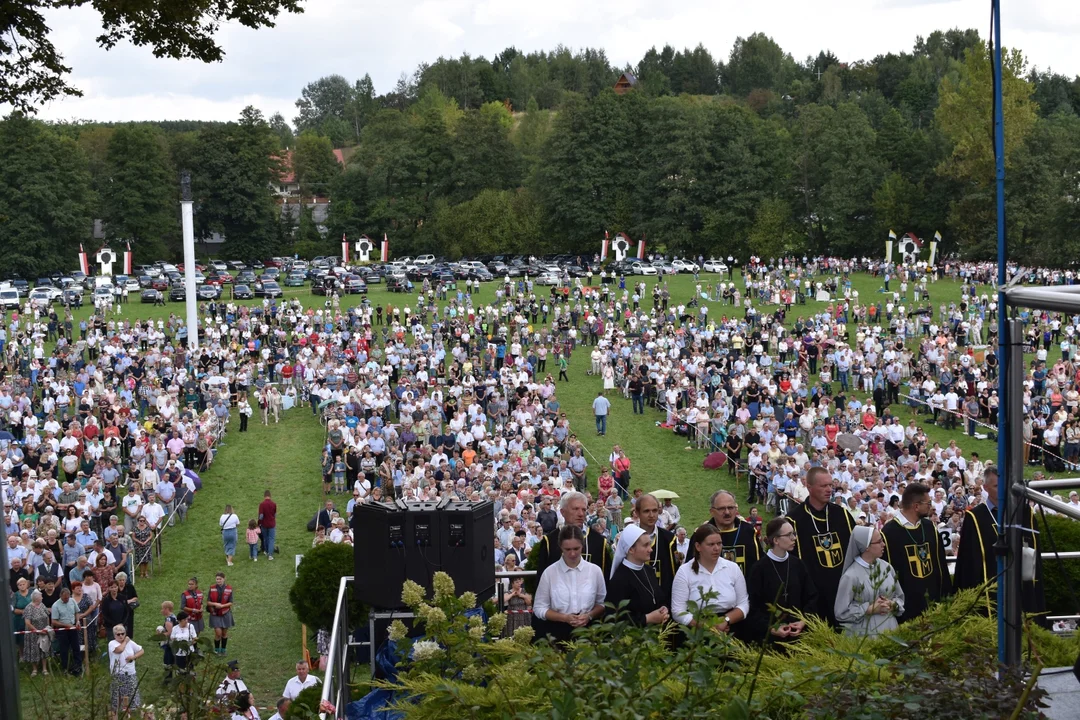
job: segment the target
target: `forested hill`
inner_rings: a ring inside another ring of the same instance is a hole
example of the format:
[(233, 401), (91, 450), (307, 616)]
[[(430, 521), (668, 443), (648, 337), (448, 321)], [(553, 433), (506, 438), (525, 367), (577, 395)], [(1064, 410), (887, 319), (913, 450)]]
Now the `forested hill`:
[[(888, 231), (944, 236), (943, 252), (991, 258), (994, 244), (993, 159), (991, 143), (991, 70), (987, 48), (975, 30), (953, 30), (916, 38), (911, 51), (863, 60), (837, 57), (826, 50), (799, 62), (762, 33), (738, 40), (724, 60), (702, 48), (650, 50), (634, 67), (614, 68), (601, 49), (523, 53), (511, 48), (490, 59), (466, 56), (424, 64), (379, 96), (368, 76), (352, 81), (339, 74), (315, 80), (303, 89), (292, 121), (248, 108), (236, 123), (73, 124), (52, 126), (13, 116), (0, 125), (0, 259), (4, 269), (31, 272), (63, 262), (89, 231), (91, 218), (105, 219), (108, 237), (132, 240), (138, 256), (152, 259), (178, 253), (175, 170), (189, 167), (194, 175), (199, 233), (222, 232), (230, 255), (250, 258), (290, 252), (335, 253), (342, 235), (389, 235), (394, 254), (433, 252), (450, 256), (499, 251), (598, 250), (604, 230), (646, 237), (650, 248), (682, 253), (881, 255)], [(1032, 262), (1062, 264), (1078, 255), (1072, 231), (1080, 218), (1080, 81), (1028, 67), (1020, 49), (1008, 51), (1005, 71), (1008, 216), (1011, 252)], [(330, 199), (327, 225), (318, 227), (307, 212), (280, 220), (281, 172), (295, 172), (300, 197)], [(612, 89), (624, 74), (632, 77), (627, 93)], [(346, 148), (347, 166), (334, 159), (334, 148)]]

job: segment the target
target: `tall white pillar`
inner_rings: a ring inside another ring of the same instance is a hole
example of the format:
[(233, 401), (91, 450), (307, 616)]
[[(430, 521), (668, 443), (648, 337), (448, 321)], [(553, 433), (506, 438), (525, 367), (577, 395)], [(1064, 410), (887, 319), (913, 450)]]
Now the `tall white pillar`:
[(198, 349), (198, 340), (199, 326), (197, 308), (197, 290), (195, 278), (195, 253), (193, 219), (193, 202), (190, 183), (190, 173), (184, 170), (181, 174), (181, 204), (184, 263), (186, 310), (186, 325), (189, 351), (194, 351)]

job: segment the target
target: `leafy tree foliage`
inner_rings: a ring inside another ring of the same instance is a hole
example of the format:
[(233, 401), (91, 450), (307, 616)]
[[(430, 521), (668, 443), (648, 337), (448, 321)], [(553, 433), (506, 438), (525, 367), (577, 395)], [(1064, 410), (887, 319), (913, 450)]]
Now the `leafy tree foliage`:
[(91, 236), (93, 195), (86, 156), (73, 139), (61, 136), (44, 124), (16, 114), (0, 123), (0, 266), (6, 272), (13, 272), (28, 277), (60, 267), (70, 267), (74, 262), (80, 242), (88, 242)]
[[(605, 230), (645, 238), (654, 250), (711, 255), (836, 253), (879, 256), (888, 230), (944, 235), (943, 253), (987, 258), (993, 251), (994, 200), (988, 51), (976, 31), (952, 29), (917, 38), (910, 50), (852, 62), (825, 49), (798, 62), (762, 33), (739, 39), (723, 62), (704, 49), (651, 48), (636, 64), (616, 69), (598, 49), (522, 52), (510, 46), (491, 59), (468, 55), (439, 59), (403, 74), (389, 93), (377, 94), (370, 77), (327, 76), (307, 85), (298, 101), (297, 137), (281, 115), (265, 120), (251, 108), (235, 123), (174, 122), (28, 125), (18, 116), (3, 122), (3, 130), (76, 156), (69, 165), (50, 165), (50, 176), (18, 146), (4, 146), (0, 155), (23, 158), (3, 170), (17, 193), (2, 202), (19, 205), (19, 191), (45, 177), (84, 191), (57, 195), (84, 216), (106, 220), (111, 237), (140, 233), (168, 253), (176, 168), (194, 170), (199, 232), (223, 232), (236, 256), (246, 259), (282, 252), (335, 253), (338, 238), (390, 235), (398, 252), (450, 255), (519, 250), (596, 250)], [(1073, 255), (1080, 167), (1080, 81), (1047, 71), (1028, 71), (1019, 52), (1011, 51), (1005, 63), (1008, 239), (1015, 252), (1043, 263), (1067, 263)], [(286, 146), (305, 193), (332, 198), (324, 228), (303, 211), (280, 213), (271, 193)], [(21, 266), (70, 265), (72, 232), (44, 234), (49, 248)], [(623, 70), (637, 74), (637, 89), (619, 97), (610, 89)], [(349, 167), (339, 168), (330, 150), (351, 145)], [(127, 179), (114, 188), (114, 173)]]
[(59, 96), (81, 96), (81, 92), (68, 83), (65, 76), (71, 71), (51, 39), (45, 13), (87, 5), (92, 6), (101, 16), (102, 32), (96, 39), (100, 46), (109, 49), (124, 41), (140, 46), (149, 46), (156, 57), (191, 58), (207, 62), (218, 62), (224, 57), (224, 52), (213, 37), (222, 22), (238, 23), (250, 28), (272, 27), (280, 12), (303, 13), (298, 0), (157, 0), (151, 3), (135, 3), (118, 0), (0, 0), (0, 105), (8, 104), (24, 112), (34, 112), (36, 106)]
[(107, 239), (131, 243), (134, 250), (144, 257), (170, 257), (181, 249), (177, 213), (178, 179), (172, 165), (167, 143), (161, 131), (149, 126), (137, 125), (117, 128), (109, 141), (105, 172), (107, 180), (101, 186), (101, 207)]
[(318, 196), (324, 197), (328, 196), (331, 183), (340, 171), (340, 166), (333, 153), (333, 148), (329, 138), (307, 131), (300, 135), (296, 142), (296, 147), (292, 154), (292, 165), (303, 197)]
[(277, 251), (276, 215), (279, 211), (269, 192), (270, 183), (278, 178), (280, 167), (276, 158), (277, 140), (269, 125), (258, 111), (249, 106), (243, 111), (239, 122), (211, 128), (200, 134), (192, 185), (195, 201), (196, 237), (207, 237), (214, 232), (220, 232), (225, 238), (227, 252), (232, 256), (246, 259), (270, 256)]

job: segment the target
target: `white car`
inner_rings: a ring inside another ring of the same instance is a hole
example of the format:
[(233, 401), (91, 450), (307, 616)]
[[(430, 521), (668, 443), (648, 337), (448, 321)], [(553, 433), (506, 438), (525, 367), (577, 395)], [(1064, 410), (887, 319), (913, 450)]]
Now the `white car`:
[(226, 263), (222, 261), (218, 260), (212, 262), (209, 264), (210, 268), (216, 271), (221, 272), (227, 272), (229, 269)]
[(633, 262), (630, 267), (633, 274), (647, 276), (654, 276), (658, 275), (658, 271), (656, 267), (639, 260)]
[(555, 286), (559, 285), (561, 281), (558, 274), (550, 272), (545, 272), (536, 277), (534, 282), (538, 285), (544, 285)]
[(704, 263), (703, 270), (710, 273), (728, 273), (728, 267), (724, 262), (717, 260), (709, 260)]
[(690, 261), (679, 259), (675, 259), (671, 264), (677, 272), (686, 272), (691, 273), (699, 271), (699, 266), (695, 263)]
[(129, 293), (137, 293), (141, 291), (141, 288), (137, 279), (133, 277), (128, 277), (125, 282), (125, 286)]
[[(103, 285), (96, 288), (93, 293), (93, 301), (95, 305), (102, 303), (111, 303), (114, 299), (114, 290), (112, 285)], [(136, 285), (138, 284), (136, 280)]]
[(0, 308), (9, 309), (18, 309), (20, 305), (20, 298), (17, 290), (13, 288), (0, 289)]
[(417, 257), (414, 262), (418, 265), (429, 265), (434, 264), (435, 260), (435, 256), (432, 254), (425, 254)]
[(40, 306), (45, 306), (50, 304), (54, 301), (55, 297), (52, 291), (55, 288), (37, 287), (30, 291), (28, 298), (33, 305)]

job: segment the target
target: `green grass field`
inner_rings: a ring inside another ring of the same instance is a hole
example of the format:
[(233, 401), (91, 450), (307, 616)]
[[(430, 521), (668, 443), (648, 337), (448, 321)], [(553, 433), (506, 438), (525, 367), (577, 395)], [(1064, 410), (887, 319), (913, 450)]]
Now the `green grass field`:
[[(304, 526), (320, 505), (322, 494), (318, 459), (324, 431), (307, 407), (286, 412), (280, 425), (264, 428), (254, 417), (248, 433), (240, 435), (236, 419), (213, 467), (203, 477), (205, 483), (185, 524), (179, 524), (164, 535), (165, 555), (153, 578), (136, 583), (142, 603), (136, 617), (135, 639), (148, 649), (140, 668), (149, 670), (143, 689), (145, 703), (160, 693), (160, 651), (150, 639), (162, 599), (177, 602), (189, 576), (197, 575), (205, 591), (218, 570), (226, 570), (236, 594), (236, 625), (229, 646), (229, 657), (241, 660), (245, 680), (262, 706), (271, 706), (294, 671), (293, 664), (301, 656), (301, 629), (288, 603), (287, 594), (294, 578), (294, 556), (310, 548), (311, 536)], [(649, 491), (662, 488), (678, 493), (684, 524), (691, 527), (708, 517), (708, 495), (720, 488), (734, 489), (739, 500), (745, 498), (745, 480), (737, 489), (729, 472), (702, 470), (703, 451), (687, 449), (686, 440), (656, 426), (663, 414), (648, 408), (643, 416), (632, 415), (630, 401), (611, 395), (613, 406), (605, 438), (595, 435), (591, 403), (601, 385), (600, 378), (587, 376), (588, 352), (577, 351), (571, 360), (569, 383), (558, 383), (559, 398), (574, 430), (590, 452), (590, 478), (595, 478), (598, 463), (605, 463), (613, 445), (620, 444), (632, 460), (632, 487)], [(274, 562), (248, 560), (242, 534), (235, 567), (226, 569), (217, 522), (228, 501), (244, 523), (255, 517), (264, 489), (270, 489), (279, 508), (277, 542), (282, 552)], [(967, 451), (977, 451), (983, 458), (995, 457), (997, 445), (924, 424), (932, 439), (945, 443), (955, 436)], [(171, 313), (184, 314), (184, 304), (174, 302), (163, 308), (133, 303), (122, 308), (123, 319), (167, 319)], [(943, 280), (931, 286), (934, 306), (959, 300), (959, 283)], [(369, 286), (371, 303), (415, 304), (415, 295), (390, 294), (382, 285)], [(691, 298), (694, 288), (693, 276), (681, 275), (668, 279), (674, 303)], [(876, 297), (880, 282), (861, 274), (852, 281), (864, 302)], [(308, 305), (322, 305), (324, 298), (311, 296), (309, 289), (287, 288), (286, 297), (298, 296)], [(794, 306), (788, 322), (824, 309), (824, 303)], [(488, 283), (479, 294), (479, 303), (494, 299), (495, 283)], [(23, 672), (24, 708), (35, 693)], [(731, 306), (708, 305), (714, 318), (731, 311)], [(343, 306), (358, 304), (362, 296), (347, 296)], [(89, 315), (87, 307), (76, 313), (76, 319)], [(902, 418), (908, 415), (907, 407), (896, 407)], [(702, 282), (717, 280), (715, 276), (702, 275)], [(308, 636), (314, 653), (314, 628)], [(49, 682), (71, 682), (50, 676)]]

